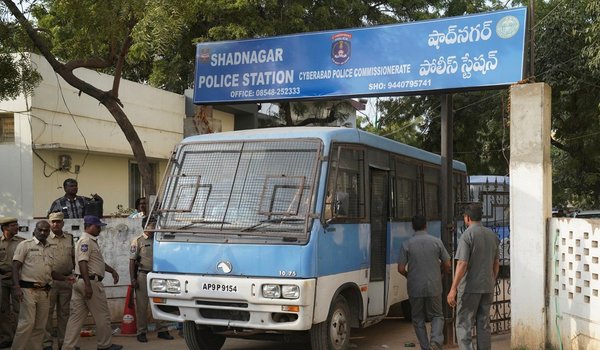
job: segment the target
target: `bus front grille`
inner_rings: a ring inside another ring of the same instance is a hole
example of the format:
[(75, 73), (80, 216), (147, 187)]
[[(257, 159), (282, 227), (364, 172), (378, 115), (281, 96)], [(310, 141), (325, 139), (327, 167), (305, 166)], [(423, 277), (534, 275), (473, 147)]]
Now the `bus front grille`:
[(200, 315), (205, 318), (210, 319), (237, 320), (236, 321), (250, 321), (250, 313), (247, 311), (234, 310), (214, 309), (207, 309), (201, 308), (203, 309), (199, 309)]

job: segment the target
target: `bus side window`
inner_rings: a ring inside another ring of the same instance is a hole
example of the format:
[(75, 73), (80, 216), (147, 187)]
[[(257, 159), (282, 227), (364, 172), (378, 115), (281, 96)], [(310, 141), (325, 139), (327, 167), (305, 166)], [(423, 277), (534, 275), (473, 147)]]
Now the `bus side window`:
[(332, 160), (330, 166), (328, 184), (328, 192), (325, 202), (324, 219), (338, 218), (346, 220), (362, 218), (365, 216), (363, 175), (364, 151), (359, 149), (340, 146), (340, 148), (334, 148)]

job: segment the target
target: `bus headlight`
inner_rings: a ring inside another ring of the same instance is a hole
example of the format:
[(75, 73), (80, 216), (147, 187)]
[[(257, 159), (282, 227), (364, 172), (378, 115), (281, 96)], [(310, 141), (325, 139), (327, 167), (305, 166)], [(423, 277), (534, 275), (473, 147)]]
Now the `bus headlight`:
[(151, 284), (151, 290), (154, 292), (166, 292), (166, 280), (162, 279), (152, 279)]
[(169, 279), (167, 280), (166, 281), (166, 291), (169, 293), (181, 293), (181, 289), (180, 282), (179, 280)]
[(299, 286), (295, 285), (283, 285), (281, 289), (281, 294), (283, 298), (290, 299), (298, 299), (300, 295), (300, 290)]
[(281, 289), (279, 285), (267, 284), (266, 284), (262, 286), (262, 293), (263, 297), (268, 298), (276, 299), (281, 297)]
[(151, 284), (151, 290), (154, 292), (181, 293), (180, 281), (175, 279), (152, 279)]

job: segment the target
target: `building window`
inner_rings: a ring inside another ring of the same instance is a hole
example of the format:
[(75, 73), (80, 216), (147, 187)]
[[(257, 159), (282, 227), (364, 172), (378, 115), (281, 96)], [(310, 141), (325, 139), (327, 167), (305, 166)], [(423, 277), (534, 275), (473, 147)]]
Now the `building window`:
[(14, 126), (14, 115), (11, 113), (0, 113), (0, 143), (14, 143), (15, 139)]
[[(143, 190), (141, 174), (138, 167), (138, 164), (132, 161), (129, 165), (129, 208), (135, 208), (135, 202), (138, 198), (147, 196), (146, 195)], [(153, 176), (155, 186), (156, 186), (157, 170), (157, 163), (150, 163), (152, 178)]]

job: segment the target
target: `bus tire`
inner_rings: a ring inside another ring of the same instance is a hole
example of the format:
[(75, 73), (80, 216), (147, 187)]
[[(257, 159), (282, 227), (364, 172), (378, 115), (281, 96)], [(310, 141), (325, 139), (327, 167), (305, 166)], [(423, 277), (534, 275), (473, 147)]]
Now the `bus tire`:
[(313, 325), (310, 334), (312, 350), (346, 350), (349, 344), (351, 330), (350, 323), (351, 314), (346, 300), (342, 295), (338, 295), (331, 306), (329, 312), (328, 316), (326, 321), (318, 324)]
[(197, 325), (192, 321), (185, 321), (183, 325), (183, 334), (187, 345), (190, 350), (220, 350), (222, 347), (226, 339), (224, 336), (215, 334), (210, 328)]

